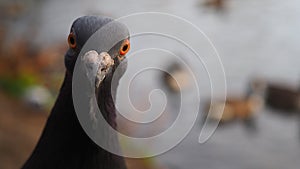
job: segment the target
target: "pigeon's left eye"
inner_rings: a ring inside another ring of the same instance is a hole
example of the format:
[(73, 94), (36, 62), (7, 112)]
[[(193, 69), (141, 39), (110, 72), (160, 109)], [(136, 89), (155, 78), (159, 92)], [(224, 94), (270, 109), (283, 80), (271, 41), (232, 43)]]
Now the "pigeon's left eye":
[(69, 47), (73, 49), (76, 48), (76, 42), (75, 35), (71, 32), (68, 37), (68, 41)]
[(128, 39), (126, 39), (123, 43), (120, 49), (120, 55), (124, 55), (129, 51), (130, 47), (130, 43)]

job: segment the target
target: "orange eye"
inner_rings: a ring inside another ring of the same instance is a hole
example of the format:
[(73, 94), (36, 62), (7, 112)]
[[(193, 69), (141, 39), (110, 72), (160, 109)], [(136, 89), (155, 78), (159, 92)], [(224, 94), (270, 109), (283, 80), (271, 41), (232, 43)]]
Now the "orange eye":
[(69, 47), (73, 49), (76, 48), (76, 44), (75, 35), (71, 32), (68, 37), (68, 41)]
[(126, 39), (123, 43), (120, 49), (120, 55), (124, 55), (129, 51), (130, 47), (130, 43), (128, 39)]

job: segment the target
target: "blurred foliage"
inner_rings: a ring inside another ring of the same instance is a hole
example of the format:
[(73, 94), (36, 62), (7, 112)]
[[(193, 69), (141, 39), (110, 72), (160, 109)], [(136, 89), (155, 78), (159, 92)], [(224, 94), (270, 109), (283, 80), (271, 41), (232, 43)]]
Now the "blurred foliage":
[(0, 75), (0, 88), (7, 92), (11, 95), (19, 97), (25, 92), (26, 88), (27, 88), (30, 86), (37, 84), (37, 77), (34, 76), (29, 74), (22, 74), (15, 78), (13, 77), (2, 75)]

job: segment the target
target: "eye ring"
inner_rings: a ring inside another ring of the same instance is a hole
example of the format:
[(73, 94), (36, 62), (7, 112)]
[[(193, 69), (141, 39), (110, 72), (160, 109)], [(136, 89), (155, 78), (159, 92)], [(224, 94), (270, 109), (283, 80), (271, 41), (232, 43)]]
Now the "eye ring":
[(129, 51), (130, 47), (130, 43), (128, 39), (126, 39), (123, 43), (120, 49), (120, 53), (119, 51), (120, 55), (124, 55)]
[(74, 36), (73, 32), (71, 32), (68, 37), (68, 41), (69, 47), (73, 49), (76, 48), (77, 44), (76, 43), (75, 34)]

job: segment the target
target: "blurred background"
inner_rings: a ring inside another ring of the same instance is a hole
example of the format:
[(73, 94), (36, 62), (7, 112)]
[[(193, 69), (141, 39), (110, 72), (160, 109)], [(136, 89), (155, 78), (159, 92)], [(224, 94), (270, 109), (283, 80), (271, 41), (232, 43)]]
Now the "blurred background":
[[(220, 107), (217, 100), (211, 105), (209, 95), (204, 94), (200, 107), (200, 116), (190, 134), (180, 144), (170, 151), (154, 158), (137, 160), (133, 159), (127, 159), (128, 168), (197, 169), (201, 168), (210, 169), (280, 169), (284, 168), (297, 169), (300, 165), (300, 109), (300, 66), (299, 48), (300, 40), (300, 2), (296, 0), (190, 0), (182, 1), (178, 0), (126, 1), (109, 1), (93, 0), (79, 1), (55, 0), (51, 1), (41, 0), (0, 0), (0, 7), (0, 169), (15, 169), (20, 168), (33, 149), (40, 135), (57, 95), (64, 76), (64, 66), (63, 57), (67, 47), (67, 38), (71, 24), (77, 17), (84, 15), (101, 15), (117, 18), (137, 12), (165, 12), (185, 18), (201, 29), (212, 41), (219, 53), (226, 73), (227, 89), (227, 98), (222, 116), (216, 115)], [(177, 113), (167, 113), (156, 123), (164, 129), (140, 129), (124, 122), (120, 121), (124, 133), (139, 136), (158, 134), (171, 124)], [(221, 120), (219, 127), (213, 136), (204, 144), (198, 144), (198, 138), (203, 122), (207, 117), (211, 122)], [(166, 74), (160, 74), (156, 79), (170, 98), (176, 98), (180, 90), (173, 78)], [(189, 80), (180, 64), (169, 62), (165, 66), (178, 81), (181, 86), (188, 88)], [(133, 102), (142, 109), (147, 107), (147, 96), (141, 98), (137, 97)], [(168, 104), (167, 112), (175, 112), (178, 100), (173, 99), (174, 104)], [(145, 90), (142, 82), (135, 84), (138, 97), (140, 92)], [(206, 115), (210, 107), (211, 115)]]

